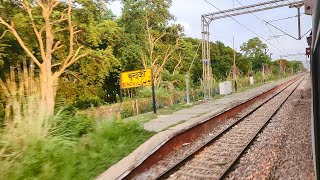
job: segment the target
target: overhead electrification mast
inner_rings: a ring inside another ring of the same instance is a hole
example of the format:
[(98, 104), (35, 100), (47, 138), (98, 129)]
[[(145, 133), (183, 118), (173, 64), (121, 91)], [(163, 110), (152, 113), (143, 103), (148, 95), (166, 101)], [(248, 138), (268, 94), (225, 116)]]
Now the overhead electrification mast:
[(201, 15), (202, 35), (202, 51), (203, 73), (203, 86), (204, 90), (203, 91), (205, 99), (210, 99), (212, 96), (212, 71), (210, 53), (210, 23), (215, 20), (236, 16), (257, 12), (278, 8), (285, 7), (300, 7), (304, 5), (304, 0), (300, 1), (291, 2), (287, 0), (273, 0), (271, 1), (255, 4), (227, 10), (221, 10), (217, 12)]

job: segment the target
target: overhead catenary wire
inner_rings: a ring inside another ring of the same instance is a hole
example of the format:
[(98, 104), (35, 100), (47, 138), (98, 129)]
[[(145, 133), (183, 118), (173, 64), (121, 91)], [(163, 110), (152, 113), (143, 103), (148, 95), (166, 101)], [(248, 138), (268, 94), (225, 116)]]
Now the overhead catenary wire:
[[(246, 29), (254, 34), (268, 43), (280, 52), (283, 53), (282, 50), (281, 50), (277, 47), (271, 43), (266, 39), (254, 31), (243, 24), (237, 20), (233, 17), (230, 16), (231, 20), (232, 19), (240, 25)], [(216, 9), (220, 11), (222, 10), (207, 0), (203, 0), (206, 2)]]
[[(224, 38), (216, 35), (212, 35), (210, 36), (217, 37), (215, 38), (222, 40), (230, 42), (228, 43), (233, 43), (233, 40)], [(240, 43), (236, 42), (235, 41), (236, 45), (242, 45)]]
[[(265, 22), (273, 27), (278, 30), (290, 37), (296, 40), (300, 40), (300, 39), (293, 36), (284, 31), (270, 23), (266, 21)], [(300, 37), (301, 38), (302, 38), (306, 35), (311, 31), (311, 30), (312, 29), (308, 30), (305, 34)]]
[(299, 16), (297, 15), (293, 16), (277, 19), (268, 21), (270, 24), (270, 22), (274, 22), (284, 20), (294, 18)]
[[(254, 13), (252, 12), (250, 13), (253, 15), (264, 24), (265, 24), (264, 21), (265, 20), (263, 20)], [(272, 31), (270, 27), (266, 24), (266, 25), (268, 29), (272, 34), (275, 38), (276, 37), (275, 33)], [(236, 0), (243, 8), (244, 6), (239, 0)], [(279, 44), (281, 44), (279, 40), (278, 39), (277, 37), (276, 40), (277, 40)]]

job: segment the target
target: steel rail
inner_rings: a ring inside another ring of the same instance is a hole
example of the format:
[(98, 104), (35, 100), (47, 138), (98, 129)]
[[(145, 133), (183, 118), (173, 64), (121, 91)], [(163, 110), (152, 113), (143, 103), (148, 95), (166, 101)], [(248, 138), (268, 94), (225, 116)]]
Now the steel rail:
[[(284, 91), (289, 87), (296, 82), (301, 78), (301, 76), (297, 78), (298, 80), (295, 80), (289, 84), (281, 90), (270, 97), (262, 103), (260, 104), (252, 110), (248, 112), (242, 117), (241, 117), (235, 122), (230, 125), (215, 136), (214, 136), (203, 145), (192, 152), (184, 158), (178, 162), (169, 167), (167, 170), (158, 175), (153, 179), (160, 180), (165, 179), (175, 172), (181, 167), (183, 166), (197, 154), (198, 154), (204, 150), (204, 149), (212, 144), (226, 133), (245, 119), (259, 109), (265, 104), (276, 97), (277, 96)], [(226, 176), (225, 175), (229, 170), (225, 172), (224, 172), (222, 177)], [(297, 87), (295, 87), (295, 89), (291, 92), (294, 92)], [(232, 166), (228, 168), (230, 169)]]
[(259, 134), (260, 134), (270, 121), (273, 118), (283, 105), (296, 90), (297, 88), (301, 83), (304, 80), (305, 76), (302, 79), (294, 89), (289, 94), (285, 99), (276, 109), (268, 118), (262, 127), (257, 130), (255, 134), (242, 150), (233, 161), (225, 170), (220, 176), (218, 179), (218, 180), (223, 179), (225, 178), (235, 165), (237, 162), (254, 141)]

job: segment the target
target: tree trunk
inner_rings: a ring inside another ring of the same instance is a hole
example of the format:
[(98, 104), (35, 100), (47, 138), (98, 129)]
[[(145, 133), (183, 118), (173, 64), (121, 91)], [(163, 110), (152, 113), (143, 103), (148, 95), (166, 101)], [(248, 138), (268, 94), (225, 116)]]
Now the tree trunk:
[[(82, 45), (75, 50), (74, 35), (76, 34), (72, 20), (71, 9), (72, 11), (73, 1), (63, 1), (63, 4), (67, 4), (68, 8), (59, 13), (58, 6), (62, 1), (58, 0), (56, 1), (36, 1), (32, 3), (28, 1), (22, 1), (18, 3), (27, 13), (38, 42), (41, 59), (38, 59), (32, 50), (28, 48), (23, 39), (15, 29), (13, 21), (9, 24), (0, 16), (0, 23), (8, 28), (0, 35), (0, 39), (4, 36), (7, 31), (10, 31), (14, 37), (15, 37), (22, 48), (36, 65), (40, 68), (41, 106), (39, 110), (39, 118), (43, 118), (47, 119), (53, 116), (54, 114), (55, 99), (59, 77), (65, 72), (65, 70), (79, 59), (86, 56), (88, 52), (81, 54)], [(60, 41), (55, 41), (55, 34), (65, 29), (69, 32), (69, 45), (64, 45), (69, 48), (68, 56), (59, 61), (60, 67), (54, 74), (52, 68), (52, 54), (57, 50), (63, 47)], [(35, 89), (33, 86), (33, 66), (31, 71), (30, 94)], [(67, 28), (58, 28), (57, 25), (62, 23), (66, 24)], [(34, 9), (39, 13), (42, 9), (42, 14), (33, 15)], [(43, 26), (41, 29), (37, 26)], [(57, 10), (53, 9), (57, 8)]]
[(42, 112), (41, 114), (47, 119), (53, 116), (54, 114), (55, 98), (57, 89), (56, 88), (57, 79), (54, 78), (50, 69), (50, 71), (41, 72), (40, 76), (41, 92), (41, 98)]

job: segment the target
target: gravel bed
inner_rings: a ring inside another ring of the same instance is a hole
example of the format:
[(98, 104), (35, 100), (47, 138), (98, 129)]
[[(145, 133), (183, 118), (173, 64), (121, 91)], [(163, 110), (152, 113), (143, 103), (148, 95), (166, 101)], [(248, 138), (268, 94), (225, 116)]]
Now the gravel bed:
[[(231, 118), (227, 120), (214, 127), (212, 131), (203, 135), (195, 141), (188, 143), (187, 143), (181, 148), (177, 151), (171, 153), (164, 159), (160, 161), (149, 169), (143, 173), (138, 175), (132, 179), (140, 180), (142, 179), (145, 180), (149, 180), (153, 179), (159, 174), (167, 169), (172, 165), (179, 161), (190, 154), (190, 152), (192, 152), (203, 145), (207, 141), (221, 132), (227, 127), (229, 126), (238, 120), (237, 118)], [(240, 117), (252, 110), (263, 102), (263, 100), (260, 100), (255, 103), (238, 114), (237, 113), (236, 117)], [(272, 94), (265, 98), (266, 99), (272, 96)]]
[(268, 121), (269, 117), (277, 108), (288, 96), (299, 83), (300, 81), (293, 84), (277, 96), (272, 99), (232, 128), (221, 137), (216, 140), (213, 144), (207, 147), (200, 153), (193, 158), (177, 171), (171, 175), (169, 179), (196, 179), (217, 179), (230, 164), (232, 161), (245, 146), (256, 133), (256, 131), (264, 125)]
[(306, 78), (275, 116), (266, 127), (249, 149), (246, 154), (241, 157), (239, 162), (234, 169), (226, 179), (298, 179), (314, 179), (314, 174), (312, 160), (311, 131), (311, 101), (310, 78)]

